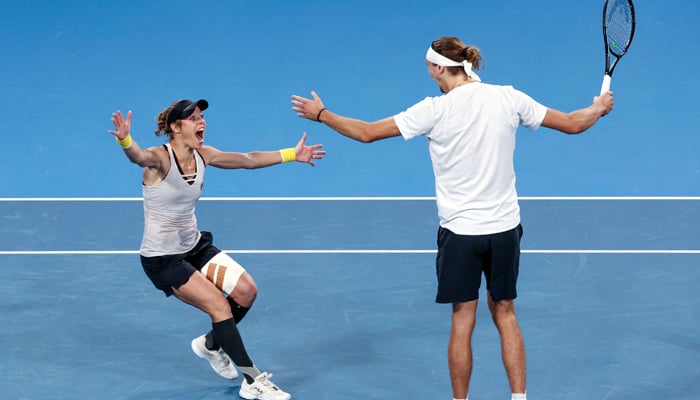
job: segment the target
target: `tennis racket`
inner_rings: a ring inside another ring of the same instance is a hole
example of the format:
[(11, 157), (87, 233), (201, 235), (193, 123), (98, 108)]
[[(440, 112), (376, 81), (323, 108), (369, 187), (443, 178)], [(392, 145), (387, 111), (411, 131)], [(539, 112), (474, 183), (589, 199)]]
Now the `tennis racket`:
[(627, 52), (632, 42), (635, 30), (635, 12), (632, 0), (606, 0), (604, 5), (602, 22), (605, 45), (605, 73), (600, 94), (609, 91), (613, 72), (618, 62)]

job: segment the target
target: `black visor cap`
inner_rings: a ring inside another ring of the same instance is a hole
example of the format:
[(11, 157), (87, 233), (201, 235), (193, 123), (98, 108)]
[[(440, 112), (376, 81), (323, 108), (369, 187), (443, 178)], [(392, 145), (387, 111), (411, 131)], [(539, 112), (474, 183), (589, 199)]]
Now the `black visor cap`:
[(198, 106), (201, 112), (208, 108), (208, 103), (205, 99), (201, 99), (194, 102), (187, 100), (181, 100), (175, 104), (173, 108), (168, 114), (166, 122), (168, 126), (172, 123), (178, 120), (188, 118)]

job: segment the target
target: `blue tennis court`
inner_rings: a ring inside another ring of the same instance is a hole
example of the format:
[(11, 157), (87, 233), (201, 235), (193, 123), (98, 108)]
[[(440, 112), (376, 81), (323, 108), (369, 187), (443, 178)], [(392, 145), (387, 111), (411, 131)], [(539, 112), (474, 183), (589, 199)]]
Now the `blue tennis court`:
[[(389, 116), (438, 91), (422, 63), (428, 44), (441, 35), (455, 35), (481, 48), (487, 64), (480, 75), (485, 82), (512, 84), (546, 105), (567, 111), (584, 106), (598, 93), (603, 73), (601, 2), (572, 3), (536, 0), (525, 5), (493, 3), (432, 3), (418, 1), (288, 2), (82, 1), (9, 0), (0, 16), (3, 104), (0, 110), (8, 145), (0, 159), (9, 172), (0, 192), (0, 325), (0, 399), (237, 399), (240, 380), (224, 381), (190, 351), (190, 340), (211, 328), (207, 316), (155, 290), (142, 271), (137, 254), (143, 227), (139, 167), (129, 164), (108, 133), (113, 110), (134, 110), (133, 135), (144, 147), (163, 143), (154, 134), (156, 114), (176, 98), (204, 98), (210, 101), (206, 142), (225, 150), (244, 151), (288, 148), (306, 131), (309, 143), (322, 143), (329, 154), (314, 167), (287, 165), (252, 171), (207, 170), (205, 197), (196, 208), (201, 229), (213, 231), (215, 243), (252, 272), (260, 290), (255, 306), (239, 327), (255, 364), (275, 374), (273, 380), (299, 400), (449, 399), (451, 395), (446, 353), (450, 319), (450, 306), (435, 304), (435, 240), (437, 224), (432, 171), (425, 141), (396, 139), (365, 146), (341, 137), (324, 126), (295, 117), (289, 96), (317, 91), (330, 109), (368, 121)], [(529, 399), (591, 400), (700, 399), (700, 301), (697, 288), (700, 283), (700, 162), (694, 116), (700, 107), (698, 2), (684, 0), (668, 3), (638, 0), (636, 40), (612, 77), (616, 109), (585, 134), (571, 137), (545, 130), (519, 132), (516, 162), (524, 231), (517, 311), (527, 350)], [(506, 399), (509, 395), (497, 334), (485, 305), (481, 303), (474, 340), (474, 365), (469, 399)]]
[[(240, 328), (257, 363), (276, 373), (276, 381), (299, 399), (418, 398), (448, 398), (450, 394), (444, 349), (449, 332), (449, 307), (435, 304), (434, 251), (435, 212), (432, 199), (367, 199), (323, 200), (224, 199), (200, 202), (200, 225), (217, 233), (218, 244), (251, 271), (258, 282), (261, 296)], [(696, 393), (699, 301), (695, 293), (699, 279), (697, 242), (700, 207), (699, 199), (523, 199), (524, 249), (518, 308), (528, 350), (530, 396), (567, 399), (657, 397), (692, 399)], [(85, 200), (1, 201), (0, 212), (13, 229), (3, 229), (0, 256), (6, 268), (1, 306), (6, 327), (0, 335), (10, 350), (2, 355), (2, 392), (9, 398), (85, 398), (99, 392), (101, 398), (235, 398), (237, 386), (218, 377), (189, 351), (189, 341), (209, 326), (205, 315), (153, 290), (138, 262), (139, 199), (106, 201)], [(482, 309), (475, 337), (475, 368), (472, 392), (476, 397), (495, 398), (508, 396), (496, 332)], [(314, 215), (315, 223), (301, 223)]]

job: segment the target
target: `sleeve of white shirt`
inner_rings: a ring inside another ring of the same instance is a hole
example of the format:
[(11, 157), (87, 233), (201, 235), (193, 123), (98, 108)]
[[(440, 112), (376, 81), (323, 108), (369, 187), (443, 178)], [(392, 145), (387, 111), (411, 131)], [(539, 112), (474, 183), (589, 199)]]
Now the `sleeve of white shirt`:
[(434, 100), (430, 97), (426, 97), (425, 99), (410, 107), (406, 110), (394, 116), (394, 120), (401, 134), (406, 141), (417, 136), (426, 134), (432, 130), (436, 123), (436, 114)]
[(543, 121), (547, 111), (547, 108), (523, 92), (512, 88), (517, 111), (520, 118), (520, 125), (528, 128), (532, 130), (538, 129)]

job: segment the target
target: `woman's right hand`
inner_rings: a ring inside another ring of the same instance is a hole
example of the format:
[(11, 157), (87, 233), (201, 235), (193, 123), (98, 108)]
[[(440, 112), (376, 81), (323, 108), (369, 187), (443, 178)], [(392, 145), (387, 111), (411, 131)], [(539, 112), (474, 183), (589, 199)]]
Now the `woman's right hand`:
[(109, 130), (109, 133), (114, 135), (120, 140), (125, 139), (130, 133), (130, 126), (132, 115), (131, 111), (128, 112), (126, 118), (125, 118), (120, 110), (119, 110), (112, 114), (112, 118), (111, 120), (115, 127), (115, 130)]

